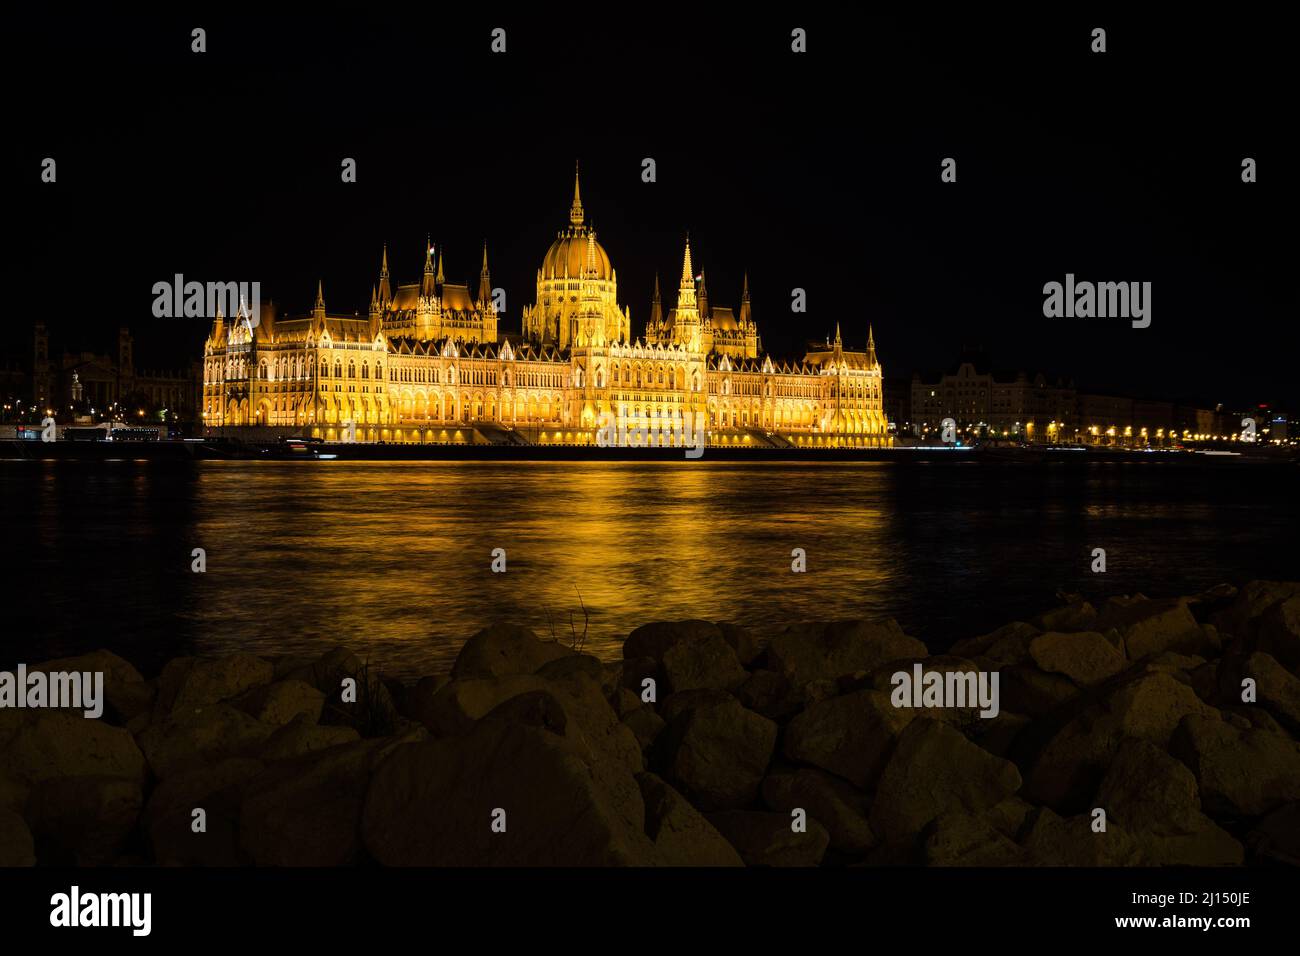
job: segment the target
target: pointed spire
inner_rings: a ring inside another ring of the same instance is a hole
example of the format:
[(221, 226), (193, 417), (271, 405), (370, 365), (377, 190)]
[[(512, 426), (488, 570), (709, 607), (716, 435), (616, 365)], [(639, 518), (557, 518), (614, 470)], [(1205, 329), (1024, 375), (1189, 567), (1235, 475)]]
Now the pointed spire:
[(746, 325), (752, 321), (750, 296), (747, 271), (744, 275), (743, 286), (740, 309), (738, 319), (742, 326)]
[(869, 322), (869, 334), (867, 346), (867, 354), (866, 359), (868, 366), (873, 367), (878, 366), (879, 362), (876, 353), (876, 348), (874, 340), (874, 330)]
[(705, 280), (705, 272), (701, 269), (699, 287), (697, 296), (698, 306), (700, 313), (703, 318), (709, 318), (711, 314), (709, 309), (708, 296)]
[(570, 217), (571, 224), (575, 227), (581, 227), (584, 222), (584, 213), (580, 193), (578, 160), (575, 160), (575, 173), (574, 196), (571, 208)]
[(445, 283), (443, 254), (441, 248), (438, 251), (438, 259), (435, 282), (439, 287)]
[(492, 298), (492, 293), (489, 269), (488, 265), (487, 244), (485, 239), (483, 249), (483, 259), (480, 276), (480, 281), (478, 293), (480, 308), (486, 309)]
[(687, 234), (682, 274), (677, 303), (678, 321), (681, 321), (681, 313), (688, 311), (694, 313), (697, 305), (695, 284), (693, 275), (689, 239)]
[(383, 249), (380, 274), (379, 278), (377, 302), (380, 308), (384, 307), (390, 302), (392, 297), (391, 293), (390, 276), (387, 257), (387, 248), (385, 242)]
[(318, 289), (312, 315), (312, 319), (311, 328), (314, 333), (318, 333), (324, 329), (326, 313), (323, 295), (323, 283), (318, 278)]
[(837, 321), (835, 338), (834, 342), (837, 349), (842, 346), (841, 330), (839, 321)]
[(424, 265), (420, 291), (420, 296), (424, 298), (432, 297), (435, 293), (435, 285), (433, 255), (434, 248), (429, 237), (426, 233), (426, 257)]
[(377, 335), (382, 325), (382, 310), (379, 299), (377, 290), (372, 285), (372, 297), (369, 312), (369, 331), (372, 338)]
[(660, 287), (658, 275), (656, 271), (649, 321), (649, 328), (654, 329), (662, 323), (662, 309)]

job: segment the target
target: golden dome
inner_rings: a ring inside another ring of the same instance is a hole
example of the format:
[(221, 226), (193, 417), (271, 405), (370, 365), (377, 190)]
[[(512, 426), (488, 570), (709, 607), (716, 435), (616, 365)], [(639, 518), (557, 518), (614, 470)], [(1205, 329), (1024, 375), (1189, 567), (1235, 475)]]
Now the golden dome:
[[(543, 280), (562, 279), (567, 275), (570, 279), (578, 280), (585, 277), (588, 266), (589, 241), (587, 230), (583, 227), (576, 227), (561, 233), (546, 253), (541, 269)], [(612, 266), (608, 255), (601, 245), (593, 239), (589, 242), (592, 249), (597, 280), (612, 280)]]

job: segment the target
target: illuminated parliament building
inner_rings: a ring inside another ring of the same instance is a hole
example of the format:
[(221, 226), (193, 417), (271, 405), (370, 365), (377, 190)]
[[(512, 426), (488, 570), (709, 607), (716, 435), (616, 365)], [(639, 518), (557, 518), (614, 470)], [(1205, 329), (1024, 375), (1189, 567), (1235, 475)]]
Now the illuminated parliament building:
[(206, 427), (263, 426), (280, 432), (359, 441), (596, 444), (598, 428), (612, 419), (655, 432), (682, 424), (704, 426), (709, 444), (880, 446), (890, 443), (882, 400), (882, 372), (870, 330), (865, 350), (844, 349), (837, 324), (834, 340), (791, 363), (763, 353), (746, 280), (738, 311), (710, 304), (702, 273), (695, 276), (688, 238), (674, 307), (665, 310), (657, 280), (643, 336), (633, 338), (631, 311), (618, 303), (617, 272), (586, 219), (576, 176), (568, 226), (556, 236), (536, 274), (536, 303), (523, 309), (520, 333), (502, 334), (485, 251), (477, 289), (444, 281), (442, 256), (427, 245), (420, 282), (393, 286), (386, 247), (366, 317), (329, 313), (320, 283), (310, 314), (280, 318), (264, 303), (254, 323), (242, 310), (228, 319), (217, 313), (204, 349), (202, 416)]

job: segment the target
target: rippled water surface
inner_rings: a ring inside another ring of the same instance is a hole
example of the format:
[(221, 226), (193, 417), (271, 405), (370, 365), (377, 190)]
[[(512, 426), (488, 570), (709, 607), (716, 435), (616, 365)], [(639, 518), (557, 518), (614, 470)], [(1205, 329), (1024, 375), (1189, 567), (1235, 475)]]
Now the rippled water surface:
[[(1, 656), (7, 665), (107, 646), (150, 672), (171, 655), (245, 650), (265, 654), (314, 653), (345, 643), (392, 675), (408, 676), (447, 668), (464, 638), (489, 620), (511, 620), (566, 639), (588, 611), (587, 649), (614, 658), (628, 630), (645, 621), (685, 617), (730, 619), (764, 628), (807, 619), (892, 616), (935, 649), (1051, 605), (1058, 588), (1099, 596), (1134, 591), (1163, 596), (1254, 577), (1300, 577), (1294, 541), (1299, 516), (1291, 470), (1246, 466), (1186, 468), (1149, 464), (1036, 465), (709, 462), (658, 463), (0, 462), (5, 543), (3, 569), (8, 617)], [(1108, 573), (1091, 574), (1090, 551), (1106, 548)], [(207, 573), (190, 572), (193, 548), (206, 549)], [(807, 551), (807, 573), (790, 572), (794, 548)], [(491, 573), (492, 551), (506, 550), (507, 572)]]

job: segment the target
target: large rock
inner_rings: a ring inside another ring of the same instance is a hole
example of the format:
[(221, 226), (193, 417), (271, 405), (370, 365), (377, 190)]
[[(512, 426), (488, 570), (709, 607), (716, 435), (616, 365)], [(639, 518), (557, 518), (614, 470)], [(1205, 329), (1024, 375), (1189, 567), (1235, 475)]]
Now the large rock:
[(632, 731), (642, 751), (646, 751), (653, 747), (659, 736), (666, 727), (666, 722), (654, 711), (652, 707), (644, 705), (625, 714), (621, 719), (622, 723)]
[(637, 627), (625, 641), (623, 650), (625, 659), (652, 658), (658, 663), (665, 685), (662, 692), (667, 694), (698, 689), (733, 690), (748, 677), (734, 649), (720, 625), (700, 620), (684, 620), (672, 622), (657, 622)]
[(867, 795), (832, 775), (810, 768), (773, 770), (763, 781), (762, 790), (763, 800), (770, 809), (788, 814), (795, 809), (804, 809), (810, 817), (824, 826), (829, 834), (831, 847), (847, 853), (863, 853), (877, 842), (867, 819), (869, 801)]
[[(655, 844), (645, 832), (646, 808), (637, 779), (626, 769), (592, 757), (573, 741), (543, 728), (491, 717), (476, 724), (467, 735), (400, 747), (375, 772), (366, 793), (361, 829), (366, 849), (381, 864), (412, 866), (564, 866), (642, 865), (656, 862)], [(495, 832), (492, 824), (504, 810), (505, 832)]]
[(33, 838), (23, 817), (10, 809), (0, 807), (0, 867), (33, 867), (36, 861)]
[(573, 654), (571, 650), (556, 642), (541, 641), (531, 629), (514, 625), (498, 623), (482, 629), (465, 642), (451, 671), (452, 679), (494, 678), (535, 673), (543, 664)]
[(1031, 800), (1048, 805), (1059, 812), (1072, 814), (1085, 810), (1109, 764), (1125, 738), (1135, 737), (1165, 748), (1180, 719), (1189, 714), (1217, 717), (1217, 711), (1201, 702), (1191, 688), (1165, 673), (1145, 674), (1111, 690), (1107, 697), (1084, 708), (1054, 735), (1039, 754), (1027, 781), (1027, 794)]
[(320, 719), (325, 698), (324, 694), (312, 685), (300, 680), (289, 679), (257, 687), (239, 698), (237, 706), (262, 723), (274, 726), (283, 726), (301, 715), (307, 717), (313, 724)]
[(734, 697), (721, 691), (699, 690), (677, 694), (667, 700), (662, 715), (668, 724), (658, 740), (664, 776), (699, 808), (705, 810), (738, 809), (753, 803), (773, 752), (778, 726), (772, 721), (744, 708)]
[(107, 864), (115, 859), (136, 827), (143, 803), (142, 781), (137, 777), (88, 776), (48, 778), (34, 785), (28, 800), (27, 819), (34, 836), (47, 854), (47, 861), (88, 866)]
[(1079, 599), (1060, 607), (1054, 608), (1039, 615), (1033, 623), (1044, 631), (1065, 631), (1069, 632), (1086, 631), (1095, 624), (1098, 614), (1092, 604), (1085, 600)]
[(729, 622), (718, 622), (717, 626), (721, 632), (724, 638), (734, 651), (739, 662), (745, 667), (753, 665), (766, 649), (766, 640), (746, 627), (741, 625)]
[(874, 833), (888, 843), (901, 843), (913, 840), (931, 820), (949, 811), (960, 810), (978, 814), (991, 808), (1019, 789), (1022, 779), (1014, 764), (987, 753), (943, 722), (920, 718), (911, 722), (903, 732), (880, 780), (869, 819)]
[(1268, 711), (1280, 723), (1293, 733), (1300, 734), (1300, 679), (1288, 671), (1270, 654), (1257, 651), (1245, 659), (1241, 672), (1242, 676), (1255, 680), (1258, 704)]
[(245, 785), (240, 806), (239, 827), (240, 850), (256, 865), (285, 866), (338, 866), (360, 862), (362, 851), (360, 822), (363, 804), (373, 773), (392, 754), (424, 737), (423, 728), (402, 738), (361, 740), (272, 764)]
[(641, 744), (633, 730), (621, 722), (604, 694), (599, 680), (584, 672), (581, 668), (560, 670), (549, 667), (541, 669), (552, 674), (551, 680), (539, 674), (506, 676), (501, 678), (453, 680), (441, 689), (429, 706), (429, 729), (440, 737), (468, 734), (476, 722), (510, 699), (525, 694), (541, 691), (553, 694), (561, 705), (575, 732), (581, 732), (592, 751), (603, 758), (620, 763), (632, 772), (639, 772), (643, 767)]
[(1034, 638), (1029, 647), (1030, 656), (1041, 669), (1047, 672), (1061, 674), (1082, 685), (1096, 684), (1113, 676), (1126, 668), (1127, 660), (1100, 633), (1087, 631), (1072, 633), (1049, 631)]
[(1017, 795), (1013, 795), (998, 803), (983, 814), (981, 818), (1001, 833), (1014, 841), (1019, 835), (1027, 818), (1036, 807)]
[(653, 659), (656, 663), (661, 662), (666, 652), (680, 642), (699, 642), (723, 635), (717, 624), (705, 620), (689, 619), (676, 621), (649, 623), (638, 627), (630, 633), (623, 646), (623, 660)]
[(719, 629), (718, 634), (701, 639), (679, 641), (665, 651), (661, 663), (667, 693), (703, 689), (735, 690), (749, 676)]
[(999, 671), (999, 692), (1001, 709), (1036, 717), (1042, 717), (1056, 712), (1079, 696), (1080, 688), (1076, 683), (1063, 675), (1045, 672), (1032, 662), (1023, 662), (1006, 667)]
[(166, 664), (160, 677), (158, 694), (153, 713), (155, 724), (174, 712), (188, 713), (210, 704), (218, 703), (240, 695), (254, 687), (270, 683), (274, 673), (274, 664), (251, 655), (240, 653), (212, 660), (185, 657), (173, 659)]
[(544, 664), (536, 670), (536, 675), (550, 681), (565, 681), (578, 676), (587, 678), (601, 688), (602, 694), (606, 694), (606, 669), (598, 657), (583, 653), (573, 653)]
[(669, 866), (741, 866), (744, 862), (731, 844), (680, 794), (659, 777), (651, 773), (641, 773), (636, 776), (645, 806), (645, 833), (654, 844), (656, 864)]
[(434, 702), (439, 692), (451, 681), (448, 675), (424, 676), (409, 690), (405, 697), (403, 714), (410, 719), (422, 724), (431, 730), (435, 722)]
[(820, 863), (829, 844), (829, 836), (825, 828), (809, 817), (802, 832), (794, 832), (792, 814), (758, 811), (731, 810), (708, 813), (708, 819), (736, 850), (747, 865), (780, 867), (815, 866)]
[(1106, 811), (1109, 820), (1121, 825), (1139, 845), (1147, 862), (1159, 865), (1209, 866), (1241, 864), (1244, 854), (1241, 844), (1202, 813), (1196, 779), (1186, 766), (1150, 743), (1130, 738), (1123, 742), (1099, 788), (1095, 803)]
[(319, 726), (305, 714), (300, 715), (273, 732), (255, 752), (258, 758), (268, 762), (290, 758), (341, 744), (354, 742), (360, 739), (359, 733), (353, 728), (345, 726)]
[(1190, 713), (1179, 725), (1170, 743), (1170, 752), (1188, 766), (1198, 781), (1201, 799), (1206, 810), (1215, 815), (1238, 816), (1260, 816), (1292, 800), (1300, 799), (1300, 744), (1264, 730), (1236, 728), (1215, 716), (1206, 717)]
[(423, 709), (425, 727), (436, 736), (456, 736), (468, 733), (476, 722), (500, 704), (514, 696), (548, 688), (545, 678), (530, 675), (511, 675), (499, 678), (453, 680), (442, 686)]
[(276, 729), (260, 722), (230, 704), (213, 704), (186, 711), (177, 710), (164, 720), (150, 724), (138, 737), (137, 741), (155, 775), (160, 779), (228, 757), (253, 755)]
[(922, 835), (922, 852), (924, 864), (934, 866), (969, 866), (982, 867), (1026, 865), (1029, 861), (1026, 851), (997, 829), (984, 817), (961, 810), (953, 810), (938, 816), (925, 829)]
[[(244, 786), (264, 769), (262, 761), (249, 758), (226, 758), (170, 777), (159, 784), (150, 797), (143, 816), (143, 823), (156, 863), (165, 866), (235, 866), (247, 861), (238, 852), (238, 831), (239, 809)], [(194, 811), (202, 809), (204, 830), (197, 832)]]
[(813, 681), (832, 680), (861, 673), (869, 673), (889, 661), (925, 657), (929, 652), (923, 643), (906, 635), (894, 620), (880, 622), (848, 621), (791, 626), (771, 639), (767, 649), (768, 666), (784, 675), (796, 691)]
[(1269, 814), (1254, 827), (1247, 836), (1247, 841), (1255, 860), (1295, 867), (1300, 865), (1300, 801), (1293, 801), (1280, 807)]
[(1184, 683), (1196, 688), (1192, 675), (1207, 662), (1204, 658), (1194, 655), (1187, 655), (1169, 651), (1164, 651), (1143, 660), (1134, 666), (1134, 673), (1167, 673)]
[[(906, 676), (908, 683), (902, 687), (909, 692), (908, 701), (912, 702), (911, 694), (919, 691), (923, 698), (925, 683), (931, 673), (939, 675), (945, 687), (952, 686), (955, 693), (964, 694), (965, 706), (922, 706), (916, 711), (919, 715), (946, 722), (967, 729), (991, 719), (980, 717), (982, 708), (979, 702), (978, 690), (981, 668), (976, 662), (956, 655), (946, 654), (925, 658), (897, 660), (884, 665), (868, 676), (867, 685), (876, 690), (889, 694), (891, 698), (900, 690), (900, 674)], [(971, 676), (958, 678), (959, 683), (950, 683), (948, 674)], [(844, 681), (856, 687), (858, 681)], [(920, 666), (920, 680), (918, 685), (917, 672)]]
[(569, 719), (575, 723), (585, 738), (585, 744), (601, 759), (616, 763), (635, 773), (644, 769), (641, 743), (632, 729), (620, 721), (604, 693), (599, 677), (575, 671), (567, 673), (555, 672), (547, 682), (549, 690), (557, 696)]
[(1202, 828), (1205, 818), (1201, 811), (1196, 779), (1184, 764), (1169, 756), (1163, 749), (1143, 740), (1131, 738), (1122, 742), (1098, 789), (1095, 804), (1107, 810), (1107, 815), (1133, 832), (1145, 831), (1163, 834), (1190, 833)]
[(733, 693), (745, 707), (771, 719), (780, 721), (787, 719), (799, 710), (799, 703), (792, 699), (790, 684), (784, 676), (773, 671), (759, 669), (752, 672), (745, 681)]
[(784, 753), (789, 759), (811, 764), (844, 778), (860, 788), (869, 789), (876, 783), (900, 735), (917, 714), (912, 708), (894, 708), (887, 693), (879, 690), (863, 690), (817, 703), (792, 719), (784, 735)]
[(996, 717), (981, 719), (963, 728), (963, 732), (983, 749), (997, 756), (1011, 759), (1022, 733), (1033, 724), (1030, 717), (1000, 708)]
[(1243, 641), (1254, 637), (1263, 617), (1275, 606), (1282, 602), (1300, 595), (1300, 582), (1281, 582), (1260, 580), (1250, 582), (1240, 589), (1234, 602), (1229, 608), (1214, 617), (1214, 622), (1218, 629)]
[(152, 706), (155, 689), (153, 683), (144, 681), (141, 675), (129, 662), (107, 650), (102, 649), (87, 654), (54, 660), (28, 666), (28, 672), (102, 673), (106, 715), (123, 723)]
[(1179, 599), (1137, 601), (1126, 606), (1109, 605), (1098, 619), (1097, 629), (1101, 631), (1114, 627), (1121, 633), (1129, 659), (1134, 660), (1169, 650), (1205, 656), (1213, 649), (1206, 635), (1192, 614), (1185, 600)]
[[(20, 814), (25, 810), (27, 798), (30, 788), (27, 784), (7, 777), (4, 773), (0, 772), (0, 809), (7, 809)], [(0, 753), (3, 753), (4, 747), (0, 745)]]
[(1105, 831), (1097, 832), (1094, 828), (1094, 817), (1090, 814), (1081, 814), (1063, 819), (1048, 807), (1040, 807), (1031, 812), (1024, 824), (1021, 843), (1038, 863), (1051, 866), (1133, 867), (1145, 863), (1141, 848), (1125, 828), (1108, 820)]
[(1261, 615), (1256, 645), (1259, 650), (1270, 654), (1294, 674), (1300, 674), (1300, 594), (1278, 602)]
[(145, 771), (145, 758), (129, 732), (83, 716), (77, 712), (46, 710), (0, 710), (0, 767), (11, 786), (25, 788), (44, 780), (61, 777), (118, 777), (143, 783)]
[(1028, 657), (1030, 643), (1040, 632), (1039, 628), (1024, 622), (1012, 622), (984, 635), (959, 641), (951, 646), (949, 653), (957, 656), (981, 660), (997, 666), (1005, 666), (1023, 661)]

